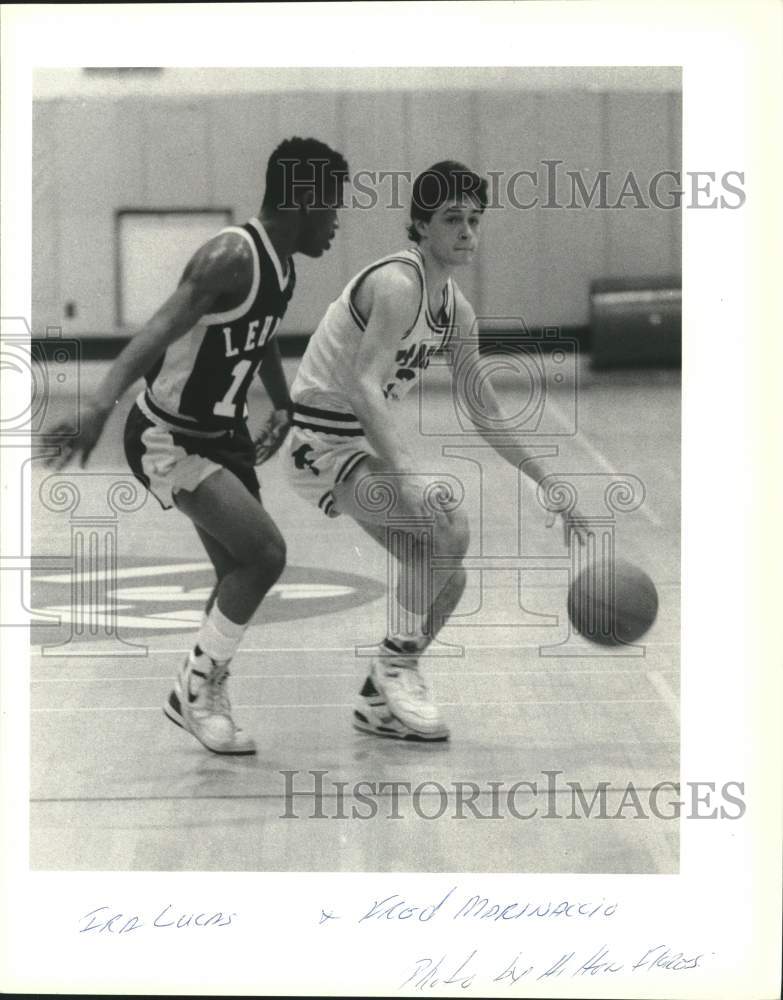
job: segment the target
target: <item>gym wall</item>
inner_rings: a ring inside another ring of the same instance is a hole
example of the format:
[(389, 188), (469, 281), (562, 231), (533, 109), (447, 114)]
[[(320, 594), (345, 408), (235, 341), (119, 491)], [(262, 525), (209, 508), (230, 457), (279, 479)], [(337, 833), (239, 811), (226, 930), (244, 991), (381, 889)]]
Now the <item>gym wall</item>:
[[(652, 89), (549, 85), (545, 76), (517, 88), (505, 86), (445, 88), (442, 74), (435, 89), (408, 86), (400, 90), (340, 87), (339, 80), (318, 91), (310, 83), (299, 90), (208, 94), (124, 94), (122, 89), (79, 96), (39, 95), (33, 110), (33, 332), (42, 336), (47, 326), (60, 326), (66, 334), (88, 337), (126, 336), (133, 331), (118, 322), (117, 212), (130, 209), (229, 209), (238, 223), (259, 210), (266, 159), (279, 140), (295, 134), (317, 136), (345, 153), (352, 171), (420, 171), (439, 158), (459, 158), (480, 171), (547, 170), (541, 160), (562, 160), (558, 201), (568, 204), (571, 189), (562, 171), (580, 170), (589, 186), (598, 170), (611, 170), (610, 201), (615, 201), (625, 175), (633, 170), (642, 190), (659, 170), (681, 170), (681, 94), (676, 87)], [(681, 211), (632, 207), (621, 209), (508, 208), (486, 212), (479, 263), (457, 279), (481, 316), (521, 318), (530, 326), (582, 326), (588, 322), (590, 281), (607, 277), (680, 275)], [(371, 209), (348, 208), (342, 212), (338, 237), (330, 253), (316, 263), (298, 257), (299, 288), (280, 333), (310, 333), (328, 304), (362, 265), (405, 244), (406, 209), (384, 207), (393, 194), (390, 180), (380, 184), (381, 204)], [(537, 192), (523, 179), (515, 191), (526, 202)], [(399, 201), (406, 201), (410, 188), (402, 183)]]

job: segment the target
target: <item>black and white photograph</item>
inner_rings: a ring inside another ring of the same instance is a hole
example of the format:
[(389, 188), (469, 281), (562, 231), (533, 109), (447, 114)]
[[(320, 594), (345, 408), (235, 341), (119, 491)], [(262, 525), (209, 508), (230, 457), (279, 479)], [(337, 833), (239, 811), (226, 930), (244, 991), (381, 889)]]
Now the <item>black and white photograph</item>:
[[(605, 4), (485, 4), (496, 16), (497, 65), (464, 58), (467, 29), (485, 30), (475, 4), (422, 5), (422, 29), (444, 26), (430, 65), (374, 42), (374, 61), (283, 58), (220, 60), (151, 56), (33, 61), (29, 75), (29, 309), (3, 296), (2, 377), (30, 387), (3, 408), (3, 631), (29, 659), (24, 726), (23, 850), (31, 879), (67, 879), (73, 905), (67, 934), (47, 915), (59, 951), (74, 946), (135, 963), (133, 948), (250, 948), (257, 929), (306, 944), (307, 970), (173, 976), (144, 961), (128, 981), (69, 977), (66, 986), (121, 992), (311, 992), (388, 995), (703, 995), (730, 959), (664, 887), (689, 885), (695, 854), (688, 828), (728, 843), (748, 822), (750, 775), (729, 755), (686, 757), (698, 740), (687, 709), (699, 687), (699, 716), (750, 703), (755, 684), (693, 658), (701, 636), (729, 659), (741, 639), (719, 633), (744, 579), (719, 546), (692, 572), (705, 515), (721, 523), (722, 478), (739, 474), (726, 453), (704, 481), (731, 405), (732, 385), (720, 381), (723, 413), (690, 405), (712, 363), (731, 378), (728, 337), (703, 335), (695, 297), (708, 284), (728, 322), (747, 288), (724, 294), (687, 260), (689, 233), (701, 226), (715, 246), (753, 210), (747, 157), (690, 155), (686, 60), (633, 58), (614, 44), (615, 60), (554, 59), (503, 59), (502, 22), (579, 6), (609, 12)], [(306, 5), (309, 33), (342, 51), (366, 37), (371, 5)], [(240, 4), (225, 25), (276, 29), (305, 23), (288, 5)], [(415, 4), (379, 5), (375, 35), (394, 20), (398, 40), (417, 27)], [(138, 25), (186, 24), (175, 5), (157, 5)], [(220, 5), (185, 6), (205, 31)], [(252, 887), (275, 886), (259, 914), (249, 912)], [(720, 573), (733, 597), (708, 607)], [(749, 971), (725, 996), (751, 997)], [(354, 946), (364, 952), (350, 968), (335, 963)], [(374, 973), (369, 940), (389, 972)]]
[[(47, 561), (72, 559), (70, 568), (34, 571), (31, 864), (45, 869), (678, 872), (678, 822), (670, 816), (678, 792), (681, 226), (681, 72), (665, 68), (238, 71), (224, 75), (218, 70), (77, 70), (34, 77), (33, 344), (67, 374), (48, 399), (43, 441), (52, 449), (33, 470), (33, 551)], [(592, 812), (606, 816), (645, 811), (649, 823), (550, 822)]]

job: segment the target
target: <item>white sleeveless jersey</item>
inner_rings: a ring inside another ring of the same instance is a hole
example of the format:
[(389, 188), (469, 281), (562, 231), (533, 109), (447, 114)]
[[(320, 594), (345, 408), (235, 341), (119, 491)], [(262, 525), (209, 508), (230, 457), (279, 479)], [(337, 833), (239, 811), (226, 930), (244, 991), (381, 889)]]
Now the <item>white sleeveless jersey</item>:
[(446, 281), (439, 315), (433, 316), (429, 307), (423, 257), (415, 246), (383, 258), (366, 267), (351, 280), (338, 299), (332, 302), (309, 342), (291, 389), (295, 412), (293, 423), (313, 430), (344, 435), (362, 433), (356, 417), (351, 413), (349, 385), (353, 375), (351, 362), (367, 324), (354, 303), (355, 291), (366, 276), (384, 265), (394, 262), (404, 263), (415, 270), (420, 283), (421, 299), (415, 322), (400, 340), (392, 362), (382, 381), (383, 395), (390, 400), (399, 400), (412, 389), (436, 352), (447, 347), (454, 333), (455, 292), (452, 280)]

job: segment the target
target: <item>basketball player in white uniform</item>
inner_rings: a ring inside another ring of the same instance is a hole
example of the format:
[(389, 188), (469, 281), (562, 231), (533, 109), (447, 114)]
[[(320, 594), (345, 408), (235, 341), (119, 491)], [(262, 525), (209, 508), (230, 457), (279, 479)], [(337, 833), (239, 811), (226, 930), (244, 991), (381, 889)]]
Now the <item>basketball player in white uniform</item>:
[[(330, 306), (309, 343), (292, 387), (293, 427), (288, 440), (288, 474), (293, 487), (329, 517), (348, 514), (379, 543), (387, 544), (387, 513), (372, 511), (373, 487), (395, 491), (396, 512), (433, 519), (433, 551), (458, 567), (423, 586), (419, 582), (424, 555), (413, 531), (404, 553), (394, 553), (401, 563), (395, 606), (388, 634), (380, 644), (354, 711), (354, 725), (365, 732), (404, 739), (446, 740), (450, 732), (419, 670), (419, 656), (457, 605), (465, 587), (465, 571), (459, 565), (470, 541), (467, 518), (461, 509), (431, 510), (432, 476), (420, 475), (410, 441), (401, 436), (394, 414), (394, 404), (414, 387), (433, 354), (472, 334), (465, 346), (474, 356), (460, 355), (461, 364), (481, 364), (475, 340), (475, 313), (453, 280), (453, 270), (471, 263), (478, 248), (481, 217), (486, 205), (486, 182), (460, 163), (444, 160), (415, 178), (408, 234), (414, 245), (371, 264), (357, 275)], [(520, 438), (501, 445), (489, 435), (487, 439), (501, 456), (539, 482), (545, 474), (539, 463), (529, 457)], [(480, 433), (501, 425), (503, 415), (490, 385), (484, 382)]]
[[(49, 464), (61, 466), (79, 453), (83, 465), (97, 442), (108, 416), (125, 391), (143, 375), (147, 384), (128, 415), (125, 432), (125, 452), (133, 473), (167, 510), (174, 505), (191, 519), (215, 568), (217, 582), (205, 609), (201, 628), (164, 707), (165, 715), (215, 753), (232, 755), (255, 754), (255, 742), (235, 724), (225, 686), (229, 664), (255, 611), (285, 567), (285, 541), (261, 501), (254, 466), (277, 450), (289, 426), (290, 398), (274, 333), (287, 308), (296, 281), (292, 257), (297, 252), (316, 259), (328, 249), (337, 229), (337, 210), (348, 168), (343, 156), (317, 140), (295, 137), (280, 144), (268, 160), (264, 198), (259, 215), (240, 227), (230, 227), (209, 240), (191, 259), (175, 292), (119, 355), (96, 392), (81, 408), (79, 430), (64, 424), (51, 430), (48, 442), (60, 448)], [(264, 454), (250, 439), (245, 421), (247, 392), (254, 377), (260, 376), (275, 410), (264, 435)]]

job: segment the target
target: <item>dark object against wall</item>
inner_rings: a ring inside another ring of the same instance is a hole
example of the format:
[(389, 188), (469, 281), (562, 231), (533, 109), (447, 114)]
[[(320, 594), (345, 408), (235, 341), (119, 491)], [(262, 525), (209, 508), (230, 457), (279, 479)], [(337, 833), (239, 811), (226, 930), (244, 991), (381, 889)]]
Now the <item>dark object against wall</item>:
[(676, 277), (652, 279), (601, 279), (591, 283), (590, 303), (591, 359), (593, 368), (628, 367), (678, 367), (681, 363), (681, 279)]

